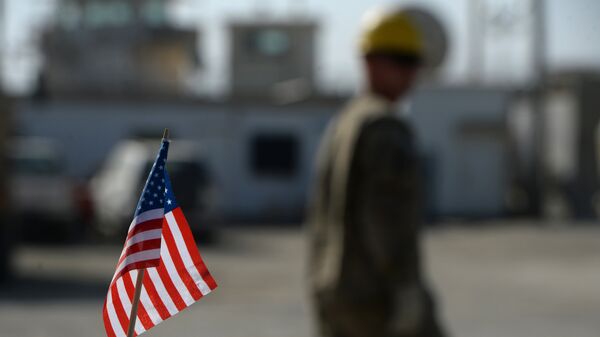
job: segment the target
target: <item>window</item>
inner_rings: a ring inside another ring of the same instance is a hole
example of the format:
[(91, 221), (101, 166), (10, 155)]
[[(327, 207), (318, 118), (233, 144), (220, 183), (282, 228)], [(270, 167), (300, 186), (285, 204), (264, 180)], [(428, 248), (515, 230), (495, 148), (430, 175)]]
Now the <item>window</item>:
[(269, 176), (288, 177), (292, 176), (296, 173), (298, 165), (299, 146), (297, 140), (293, 135), (287, 134), (260, 134), (253, 137), (250, 143), (251, 149), (251, 167), (254, 174), (260, 176)]
[(160, 26), (166, 22), (166, 13), (165, 4), (163, 0), (150, 0), (145, 3), (144, 7), (142, 7), (142, 16), (145, 23), (151, 26)]
[(258, 29), (249, 33), (247, 39), (248, 48), (252, 54), (269, 57), (277, 57), (286, 54), (290, 48), (290, 39), (287, 33), (282, 30), (276, 29)]
[(58, 21), (61, 27), (66, 30), (74, 30), (80, 27), (82, 17), (81, 8), (77, 5), (73, 3), (68, 2), (58, 7)]
[(114, 0), (112, 1), (93, 1), (86, 4), (85, 11), (85, 21), (88, 26), (94, 28), (117, 27), (129, 24), (133, 19), (132, 7), (128, 2), (120, 0)]
[(12, 168), (16, 174), (28, 176), (50, 176), (59, 175), (62, 170), (61, 164), (57, 158), (47, 157), (39, 156), (41, 157), (30, 156), (32, 157), (22, 156), (18, 157), (12, 158)]

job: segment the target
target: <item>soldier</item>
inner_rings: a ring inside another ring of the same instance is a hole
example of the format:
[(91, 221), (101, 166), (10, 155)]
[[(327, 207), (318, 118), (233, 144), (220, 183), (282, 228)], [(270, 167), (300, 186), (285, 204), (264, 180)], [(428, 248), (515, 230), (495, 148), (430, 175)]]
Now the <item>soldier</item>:
[(423, 47), (419, 32), (404, 12), (373, 14), (366, 23), (360, 44), (367, 81), (367, 90), (351, 101), (345, 110), (336, 117), (329, 127), (322, 143), (318, 159), (316, 188), (309, 215), (311, 235), (310, 277), (320, 334), (329, 337), (433, 337), (444, 336), (435, 316), (433, 301), (424, 283), (421, 272), (418, 234), (422, 216), (420, 176), (412, 132), (406, 122), (394, 116), (394, 105), (412, 86), (423, 57)]

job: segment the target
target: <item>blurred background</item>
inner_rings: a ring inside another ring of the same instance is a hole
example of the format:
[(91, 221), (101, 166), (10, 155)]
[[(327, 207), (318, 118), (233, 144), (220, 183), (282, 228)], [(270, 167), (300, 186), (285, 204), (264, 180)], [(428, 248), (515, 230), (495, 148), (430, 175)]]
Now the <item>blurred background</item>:
[(427, 227), (424, 231), (425, 264), (437, 294), (444, 323), (453, 336), (597, 336), (599, 331), (600, 238), (599, 147), (597, 132), (600, 115), (600, 2), (593, 0), (328, 1), (298, 0), (243, 1), (169, 0), (0, 0), (0, 203), (0, 336), (104, 336), (100, 311), (136, 203), (164, 127), (170, 128), (173, 140), (168, 166), (176, 195), (199, 241), (205, 260), (221, 288), (191, 308), (150, 331), (147, 335), (268, 336), (309, 336), (314, 335), (304, 279), (305, 233), (301, 225), (312, 180), (315, 152), (328, 121), (361, 86), (362, 76), (356, 44), (362, 14), (376, 4), (394, 4), (410, 8), (428, 36), (430, 65), (423, 73), (420, 86), (399, 108), (417, 129), (427, 188)]

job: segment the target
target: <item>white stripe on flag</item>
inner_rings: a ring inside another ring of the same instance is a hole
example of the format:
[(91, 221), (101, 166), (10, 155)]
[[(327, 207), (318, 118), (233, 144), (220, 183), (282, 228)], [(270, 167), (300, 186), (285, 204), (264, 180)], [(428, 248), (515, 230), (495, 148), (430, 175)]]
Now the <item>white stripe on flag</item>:
[(166, 289), (158, 273), (155, 268), (147, 268), (147, 274), (151, 279), (161, 300), (162, 300), (169, 313), (171, 316), (177, 313), (180, 310), (178, 310)]
[(116, 275), (128, 265), (133, 263), (142, 262), (147, 260), (151, 260), (156, 259), (160, 257), (160, 249), (153, 249), (149, 250), (146, 250), (134, 253), (129, 255), (121, 262), (117, 268), (115, 275)]
[(136, 225), (147, 221), (161, 218), (164, 214), (164, 209), (162, 208), (159, 208), (155, 209), (149, 210), (140, 214), (136, 217), (134, 218), (130, 224), (128, 232), (131, 232), (135, 226)]
[[(116, 284), (117, 289), (117, 293), (121, 301), (123, 309), (131, 321), (130, 313), (131, 315), (131, 302), (126, 291), (123, 279), (121, 276), (117, 281)], [(145, 330), (144, 329), (139, 320), (136, 320), (135, 325), (135, 330), (138, 335)]]
[(117, 337), (126, 337), (125, 333), (118, 319), (112, 299), (112, 287), (110, 287), (107, 295), (107, 299), (106, 303), (109, 320), (111, 327)]
[(163, 321), (158, 312), (158, 311), (152, 302), (149, 296), (145, 287), (143, 287), (140, 296), (140, 303), (145, 309), (153, 324), (154, 325), (156, 325)]
[(163, 264), (166, 268), (170, 278), (173, 282), (178, 292), (186, 304), (187, 307), (194, 303), (194, 299), (185, 285), (180, 276), (174, 264), (169, 252), (168, 248), (166, 247), (167, 243), (165, 241), (164, 236), (161, 245), (161, 257)]
[[(154, 229), (156, 230), (151, 230), (139, 233), (127, 240), (122, 251), (120, 255), (119, 260), (121, 260), (125, 254), (127, 249), (133, 245), (141, 242), (155, 239), (159, 239), (161, 237), (162, 229)], [(118, 269), (115, 273), (117, 276)]]
[[(140, 297), (140, 305), (144, 307), (154, 326), (158, 324), (163, 321), (162, 320), (159, 315), (150, 298), (144, 286), (142, 286)], [(133, 270), (129, 272), (131, 276), (130, 282), (135, 290), (135, 280), (137, 277), (138, 270)]]
[(186, 245), (183, 237), (181, 233), (177, 222), (172, 212), (168, 212), (165, 216), (166, 219), (172, 234), (175, 240), (177, 248), (185, 266), (193, 279), (195, 280), (202, 294), (206, 295), (211, 292), (211, 290), (199, 273), (193, 262)]
[(162, 229), (156, 229), (154, 230), (144, 231), (133, 236), (129, 239), (127, 241), (124, 248), (124, 251), (131, 246), (137, 243), (148, 240), (155, 239), (159, 239), (161, 236)]

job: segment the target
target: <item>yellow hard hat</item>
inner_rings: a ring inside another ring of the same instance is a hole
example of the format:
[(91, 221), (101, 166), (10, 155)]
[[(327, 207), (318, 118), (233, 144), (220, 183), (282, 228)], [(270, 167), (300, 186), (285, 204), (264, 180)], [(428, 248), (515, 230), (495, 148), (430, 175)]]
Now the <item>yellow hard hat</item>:
[(363, 55), (377, 52), (401, 54), (422, 58), (424, 53), (422, 37), (416, 26), (407, 15), (400, 10), (394, 12), (378, 10), (367, 14), (365, 18), (364, 26), (360, 41), (360, 49)]

